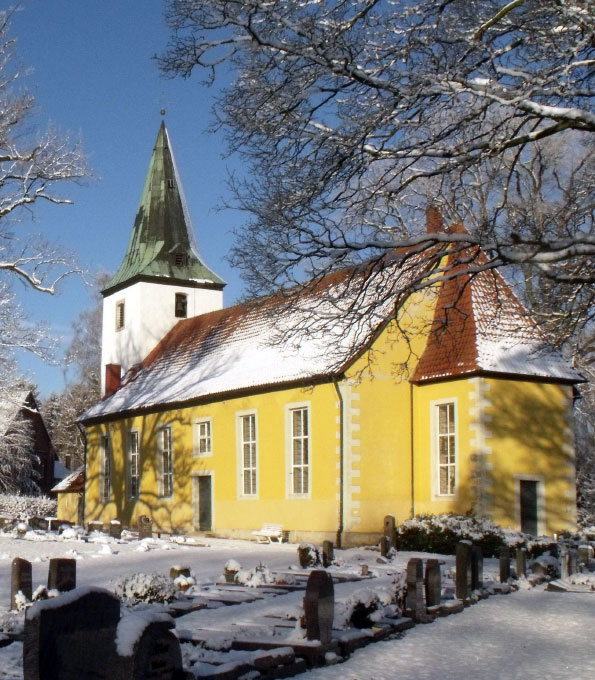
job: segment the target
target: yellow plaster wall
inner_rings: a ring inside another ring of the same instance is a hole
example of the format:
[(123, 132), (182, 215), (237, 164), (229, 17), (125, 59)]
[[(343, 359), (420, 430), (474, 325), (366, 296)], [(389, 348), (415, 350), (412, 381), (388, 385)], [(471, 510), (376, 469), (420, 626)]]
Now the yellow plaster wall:
[(543, 483), (545, 520), (540, 530), (548, 534), (574, 528), (576, 524), (576, 498), (573, 435), (570, 422), (572, 391), (570, 386), (516, 380), (486, 379), (485, 403), (487, 442), (492, 452), (488, 456), (492, 464), (489, 485), (494, 520), (502, 525), (520, 528), (520, 513), (518, 493), (518, 478), (535, 479)]
[(69, 522), (78, 523), (78, 509), (79, 499), (81, 495), (80, 493), (57, 493), (57, 515), (59, 520), (67, 521)]
[[(99, 518), (106, 522), (117, 516), (126, 524), (135, 525), (140, 514), (150, 514), (157, 530), (191, 530), (193, 518), (193, 473), (211, 473), (214, 490), (213, 529), (223, 531), (234, 530), (247, 531), (260, 528), (266, 522), (282, 523), (286, 530), (318, 531), (323, 526), (329, 531), (337, 530), (337, 455), (336, 395), (332, 383), (307, 388), (297, 388), (233, 399), (160, 414), (151, 414), (90, 428), (88, 432), (88, 465), (86, 521)], [(311, 487), (309, 498), (288, 497), (286, 490), (286, 405), (308, 403), (310, 407), (311, 441)], [(255, 498), (240, 498), (238, 492), (239, 477), (236, 425), (237, 412), (254, 411), (257, 415), (258, 463), (258, 492)], [(174, 500), (158, 498), (156, 471), (158, 431), (165, 425), (171, 425), (174, 445)], [(139, 429), (142, 473), (140, 499), (131, 503), (125, 492), (125, 462), (126, 434), (132, 429)], [(110, 430), (113, 452), (113, 500), (107, 504), (99, 501), (100, 480), (99, 445), (101, 433)], [(208, 457), (193, 457), (193, 423), (196, 418), (212, 418), (213, 455)]]

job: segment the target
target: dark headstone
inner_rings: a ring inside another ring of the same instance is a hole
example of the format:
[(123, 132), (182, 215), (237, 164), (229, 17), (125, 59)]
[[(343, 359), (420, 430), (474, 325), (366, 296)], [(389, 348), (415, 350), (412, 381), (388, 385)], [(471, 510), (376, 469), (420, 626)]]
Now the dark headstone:
[(465, 600), (469, 598), (471, 589), (471, 543), (464, 541), (457, 543), (456, 552), (456, 596), (458, 599)]
[(527, 552), (526, 548), (517, 548), (516, 553), (516, 570), (518, 578), (522, 578), (526, 577), (527, 573)]
[(510, 551), (509, 547), (503, 546), (499, 552), (499, 574), (501, 583), (507, 583), (511, 576)]
[(315, 567), (322, 564), (318, 548), (312, 544), (308, 543), (303, 543), (298, 546), (298, 557), (300, 565), (303, 568)]
[(388, 540), (391, 547), (396, 549), (396, 521), (394, 515), (388, 515), (384, 517), (383, 528), (383, 534)]
[(567, 561), (568, 565), (568, 571), (569, 575), (575, 574), (577, 571), (577, 549), (570, 548), (568, 551)]
[(152, 526), (153, 524), (152, 519), (145, 515), (141, 515), (138, 520), (138, 536), (140, 540), (147, 538), (151, 538), (153, 533)]
[(569, 553), (565, 546), (561, 546), (558, 559), (560, 578), (562, 579), (566, 579), (570, 576), (569, 565)]
[(417, 621), (421, 621), (425, 616), (426, 612), (424, 594), (423, 567), (423, 560), (420, 558), (410, 558), (407, 564), (406, 581), (406, 594), (405, 613)]
[(427, 607), (431, 607), (440, 605), (441, 599), (441, 573), (440, 564), (438, 559), (428, 559), (426, 563), (425, 578), (425, 585), (426, 603)]
[(180, 576), (189, 577), (191, 576), (191, 571), (190, 567), (186, 566), (174, 566), (170, 568), (170, 577), (173, 581)]
[(322, 547), (322, 563), (325, 568), (329, 567), (334, 561), (334, 543), (330, 540), (324, 540)]
[(330, 643), (334, 611), (334, 587), (332, 577), (326, 572), (322, 570), (311, 571), (307, 584), (304, 605), (307, 640), (319, 640), (324, 645)]
[(24, 680), (73, 680), (77, 678), (92, 678), (96, 680), (111, 680), (110, 662), (115, 656), (115, 634), (120, 615), (120, 600), (106, 590), (85, 588), (78, 597), (76, 591), (45, 602), (36, 603), (26, 612), (24, 632), (23, 661)]
[(17, 609), (16, 597), (19, 591), (31, 602), (32, 596), (32, 566), (30, 561), (17, 557), (12, 560), (11, 575), (11, 593), (10, 608), (14, 610)]
[(32, 517), (28, 519), (29, 526), (33, 529), (40, 530), (48, 530), (49, 524), (48, 520), (44, 518), (35, 516), (37, 517)]
[(76, 588), (76, 560), (68, 558), (51, 558), (49, 563), (48, 580), (48, 589), (51, 590), (55, 589), (61, 592), (69, 591)]
[(390, 540), (388, 536), (382, 536), (380, 539), (380, 555), (383, 557), (388, 557), (390, 550), (391, 546), (390, 544)]
[(112, 520), (109, 524), (109, 533), (110, 537), (117, 539), (121, 539), (122, 529), (122, 525), (120, 521), (116, 520)]
[[(175, 626), (172, 622), (153, 621), (148, 623), (139, 637), (134, 643), (130, 654), (125, 656), (118, 655), (111, 667), (110, 680), (175, 680), (186, 677), (182, 670), (182, 658), (179, 640), (170, 630)], [(120, 621), (120, 626), (127, 625), (128, 616)]]
[(577, 564), (579, 567), (582, 566), (588, 567), (590, 560), (593, 559), (594, 552), (592, 547), (589, 545), (581, 545), (578, 547), (577, 558)]
[(103, 532), (104, 528), (104, 525), (102, 521), (95, 520), (88, 522), (88, 531), (91, 532), (95, 531), (99, 532)]
[(474, 591), (483, 589), (483, 552), (481, 547), (476, 545), (472, 545), (471, 550), (471, 590)]

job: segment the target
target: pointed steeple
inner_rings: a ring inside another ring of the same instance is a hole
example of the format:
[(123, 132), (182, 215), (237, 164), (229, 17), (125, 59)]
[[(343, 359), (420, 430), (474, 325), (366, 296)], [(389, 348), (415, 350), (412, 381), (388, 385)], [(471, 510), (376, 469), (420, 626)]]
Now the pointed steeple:
[(157, 137), (126, 254), (118, 270), (106, 287), (102, 294), (107, 295), (136, 281), (167, 281), (201, 288), (222, 289), (226, 283), (207, 267), (200, 256), (195, 244), (192, 227), (169, 139), (167, 129), (162, 121)]

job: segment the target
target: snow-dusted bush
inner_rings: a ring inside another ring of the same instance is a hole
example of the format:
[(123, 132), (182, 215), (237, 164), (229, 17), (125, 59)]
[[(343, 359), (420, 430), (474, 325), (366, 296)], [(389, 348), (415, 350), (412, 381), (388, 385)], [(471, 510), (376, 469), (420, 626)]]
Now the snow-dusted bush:
[(242, 585), (250, 587), (257, 587), (263, 585), (276, 583), (276, 579), (270, 570), (264, 565), (261, 564), (250, 570), (239, 570), (235, 577), (235, 582)]
[(322, 557), (320, 548), (310, 543), (301, 543), (298, 548), (298, 555), (300, 566), (303, 568), (307, 568), (322, 565)]
[(502, 528), (486, 519), (450, 514), (435, 515), (421, 514), (397, 527), (397, 537), (398, 545), (401, 550), (419, 551), (446, 554), (455, 554), (457, 543), (462, 540), (470, 540), (475, 544), (481, 546), (484, 556), (489, 557), (497, 555), (500, 548), (507, 544), (513, 547), (524, 545), (526, 537), (522, 534), (516, 532), (508, 537)]
[(163, 574), (155, 573), (148, 574), (138, 573), (131, 576), (123, 577), (116, 582), (114, 586), (114, 592), (129, 604), (134, 605), (143, 602), (147, 603), (158, 602), (172, 602), (176, 597), (178, 590), (174, 582)]
[(55, 517), (57, 513), (57, 501), (46, 496), (29, 496), (17, 494), (12, 495), (6, 494), (0, 494), (0, 516), (13, 520), (25, 520), (32, 517)]

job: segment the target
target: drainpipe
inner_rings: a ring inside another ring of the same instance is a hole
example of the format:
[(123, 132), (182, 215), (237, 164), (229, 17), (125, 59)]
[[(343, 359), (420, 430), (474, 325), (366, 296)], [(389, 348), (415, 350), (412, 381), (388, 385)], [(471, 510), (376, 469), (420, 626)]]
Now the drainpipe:
[(80, 432), (84, 445), (84, 454), (83, 458), (84, 466), (84, 474), (83, 497), (82, 526), (84, 526), (85, 515), (86, 501), (86, 485), (87, 477), (86, 479), (87, 461), (87, 442), (86, 431), (84, 427), (80, 422), (76, 422), (77, 426)]
[(340, 476), (339, 523), (337, 533), (336, 541), (338, 549), (342, 547), (342, 540), (344, 528), (344, 401), (336, 377), (333, 382), (339, 401), (340, 415), (339, 419), (340, 425), (339, 447), (340, 451), (340, 465), (339, 472)]
[(411, 518), (415, 518), (415, 490), (414, 447), (414, 424), (413, 395), (414, 385), (410, 381), (410, 452), (411, 474)]

